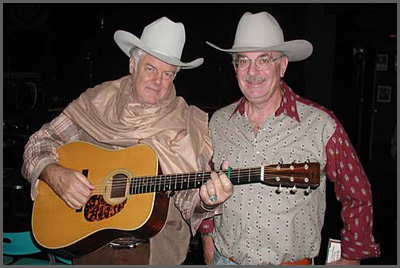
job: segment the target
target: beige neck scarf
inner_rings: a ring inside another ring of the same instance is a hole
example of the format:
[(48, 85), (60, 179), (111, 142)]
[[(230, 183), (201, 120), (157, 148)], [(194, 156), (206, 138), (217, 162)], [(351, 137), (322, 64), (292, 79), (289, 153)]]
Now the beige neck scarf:
[(155, 105), (146, 105), (132, 102), (131, 95), (132, 85), (131, 76), (128, 75), (117, 80), (104, 83), (88, 90), (66, 108), (63, 112), (99, 142), (115, 146), (125, 147), (140, 143), (145, 143), (153, 147), (156, 151), (164, 174), (170, 173), (198, 171), (205, 169), (212, 155), (210, 139), (208, 135), (208, 121), (207, 114), (193, 106), (188, 106), (182, 97), (177, 97), (173, 83), (166, 99)]

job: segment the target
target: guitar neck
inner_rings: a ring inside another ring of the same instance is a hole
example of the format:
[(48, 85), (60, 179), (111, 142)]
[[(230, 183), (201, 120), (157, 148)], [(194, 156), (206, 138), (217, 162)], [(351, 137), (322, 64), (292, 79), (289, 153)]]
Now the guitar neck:
[[(265, 166), (254, 168), (247, 168), (223, 170), (229, 177), (233, 185), (237, 185), (261, 182), (261, 183), (272, 186), (283, 186), (287, 187), (296, 186), (300, 188), (316, 188), (319, 184), (319, 163), (305, 163), (303, 164), (286, 164)], [(129, 194), (137, 194), (155, 192), (176, 191), (200, 188), (205, 182), (211, 178), (211, 172), (195, 172), (193, 173), (175, 174), (144, 177), (132, 178), (130, 182)]]
[[(193, 173), (174, 174), (166, 175), (162, 175), (146, 177), (132, 178), (130, 186), (130, 194), (136, 194), (154, 192), (176, 191), (200, 188), (207, 180), (211, 179), (211, 172), (195, 172)], [(230, 175), (230, 179), (233, 185), (252, 183), (260, 181), (261, 168), (248, 168), (246, 169), (241, 169), (231, 170)]]

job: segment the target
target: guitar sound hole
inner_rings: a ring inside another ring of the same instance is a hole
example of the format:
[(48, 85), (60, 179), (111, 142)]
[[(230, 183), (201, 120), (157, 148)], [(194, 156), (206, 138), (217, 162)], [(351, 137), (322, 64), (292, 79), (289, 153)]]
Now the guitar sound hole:
[(110, 196), (112, 198), (120, 198), (125, 197), (126, 193), (126, 189), (128, 180), (128, 178), (125, 174), (119, 173), (115, 175), (114, 175), (112, 179), (112, 184)]

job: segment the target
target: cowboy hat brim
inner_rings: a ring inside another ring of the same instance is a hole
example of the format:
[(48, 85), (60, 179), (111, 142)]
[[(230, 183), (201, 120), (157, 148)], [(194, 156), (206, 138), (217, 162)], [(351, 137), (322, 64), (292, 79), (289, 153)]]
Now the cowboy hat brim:
[(245, 47), (233, 47), (230, 49), (224, 49), (217, 46), (207, 41), (206, 42), (207, 44), (216, 49), (224, 52), (233, 53), (244, 52), (267, 51), (280, 51), (284, 53), (288, 57), (291, 62), (299, 61), (303, 60), (307, 58), (311, 55), (313, 51), (313, 47), (311, 43), (305, 40), (294, 40), (290, 41), (284, 42), (283, 43), (276, 45), (265, 47), (249, 47), (251, 46)]
[(157, 52), (153, 50), (147, 46), (138, 38), (132, 34), (128, 32), (122, 31), (117, 31), (114, 36), (114, 40), (123, 52), (129, 57), (131, 56), (130, 53), (133, 48), (137, 47), (149, 54), (167, 63), (172, 65), (177, 66), (183, 69), (190, 69), (195, 68), (199, 66), (204, 62), (204, 58), (199, 58), (193, 61), (187, 63), (181, 62), (178, 58), (174, 57), (170, 57), (166, 55)]

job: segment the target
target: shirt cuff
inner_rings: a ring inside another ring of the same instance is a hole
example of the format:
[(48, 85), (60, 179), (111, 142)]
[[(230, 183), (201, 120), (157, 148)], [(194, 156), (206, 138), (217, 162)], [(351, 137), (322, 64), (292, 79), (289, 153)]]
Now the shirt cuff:
[(40, 175), (44, 169), (44, 168), (50, 164), (57, 163), (57, 162), (55, 159), (51, 158), (42, 158), (37, 164), (33, 172), (30, 180), (31, 184), (31, 197), (34, 201), (38, 194), (38, 185), (39, 181), (38, 180)]
[(341, 248), (341, 254), (345, 259), (352, 260), (360, 260), (370, 258), (380, 257), (381, 253), (380, 252), (380, 245), (372, 242), (365, 243), (359, 242), (355, 242), (354, 244), (350, 241), (346, 241), (342, 235)]
[(191, 217), (190, 222), (192, 234), (193, 236), (195, 235), (203, 220), (206, 219), (213, 217), (215, 215), (222, 214), (223, 210), (223, 206), (219, 205), (214, 211), (208, 212), (195, 212), (195, 210), (197, 206), (201, 201), (200, 202), (200, 197), (199, 195), (195, 195), (192, 205), (191, 210)]

